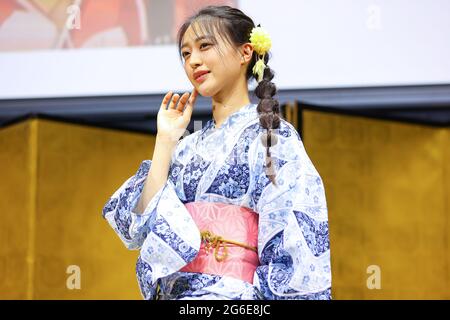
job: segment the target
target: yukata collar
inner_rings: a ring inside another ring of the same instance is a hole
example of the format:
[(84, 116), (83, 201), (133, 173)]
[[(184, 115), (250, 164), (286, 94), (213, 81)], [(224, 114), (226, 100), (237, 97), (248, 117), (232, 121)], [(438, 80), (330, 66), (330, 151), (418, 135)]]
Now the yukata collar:
[(225, 129), (237, 122), (238, 122), (240, 118), (245, 118), (249, 116), (254, 113), (255, 114), (257, 113), (256, 109), (257, 105), (252, 103), (249, 103), (238, 110), (231, 114), (225, 119), (220, 128), (215, 128), (215, 121), (213, 118), (208, 121), (204, 129), (205, 129), (202, 133), (208, 130), (220, 130)]

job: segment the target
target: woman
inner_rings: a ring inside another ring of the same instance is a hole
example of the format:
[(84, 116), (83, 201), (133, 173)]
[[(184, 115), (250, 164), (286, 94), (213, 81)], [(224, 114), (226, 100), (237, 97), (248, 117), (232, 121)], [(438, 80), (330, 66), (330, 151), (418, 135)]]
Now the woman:
[[(167, 93), (162, 102), (157, 121), (157, 135), (153, 159), (143, 161), (136, 173), (115, 192), (104, 207), (102, 213), (129, 249), (140, 249), (136, 270), (141, 292), (145, 299), (331, 299), (331, 276), (327, 210), (324, 187), (320, 176), (308, 156), (299, 135), (293, 126), (281, 118), (278, 101), (272, 98), (276, 93), (276, 87), (271, 81), (274, 75), (267, 65), (270, 39), (251, 19), (238, 9), (227, 6), (208, 6), (181, 25), (178, 40), (180, 52), (186, 73), (194, 87), (192, 94), (174, 95), (169, 105), (172, 93)], [(195, 101), (198, 93), (212, 98), (212, 119), (201, 129), (179, 140), (189, 123)], [(252, 76), (259, 82), (254, 92), (260, 100), (257, 105), (250, 102), (247, 85)]]

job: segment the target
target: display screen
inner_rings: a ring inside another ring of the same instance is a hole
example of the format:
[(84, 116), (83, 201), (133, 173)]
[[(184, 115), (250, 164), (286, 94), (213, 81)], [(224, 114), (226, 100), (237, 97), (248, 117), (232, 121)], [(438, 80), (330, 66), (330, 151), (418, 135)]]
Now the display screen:
[(328, 0), (283, 0), (277, 1), (261, 0), (221, 1), (191, 0), (0, 0), (0, 99), (156, 94), (173, 90), (181, 92), (192, 88), (179, 57), (176, 41), (177, 30), (184, 20), (208, 4), (237, 6), (269, 32), (272, 39), (270, 66), (275, 72), (274, 81), (280, 89), (326, 88), (442, 84), (450, 84), (450, 1), (444, 0), (371, 0)]

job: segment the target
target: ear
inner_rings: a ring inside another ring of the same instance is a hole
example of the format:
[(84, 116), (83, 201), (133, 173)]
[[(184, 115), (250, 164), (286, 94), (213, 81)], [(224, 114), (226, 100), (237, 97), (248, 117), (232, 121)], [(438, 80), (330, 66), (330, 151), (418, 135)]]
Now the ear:
[(249, 43), (245, 43), (240, 47), (241, 59), (241, 64), (245, 64), (251, 61), (254, 49), (253, 48), (253, 44)]

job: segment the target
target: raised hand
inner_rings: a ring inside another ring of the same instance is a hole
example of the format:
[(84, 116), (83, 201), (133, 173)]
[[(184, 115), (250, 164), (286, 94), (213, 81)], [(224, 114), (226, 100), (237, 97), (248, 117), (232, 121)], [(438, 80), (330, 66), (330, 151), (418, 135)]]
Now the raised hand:
[(167, 139), (168, 142), (177, 143), (179, 139), (185, 132), (190, 121), (196, 99), (198, 95), (198, 91), (194, 88), (191, 94), (187, 92), (180, 97), (177, 93), (172, 96), (172, 91), (169, 91), (163, 98), (157, 117), (157, 135), (162, 138)]

